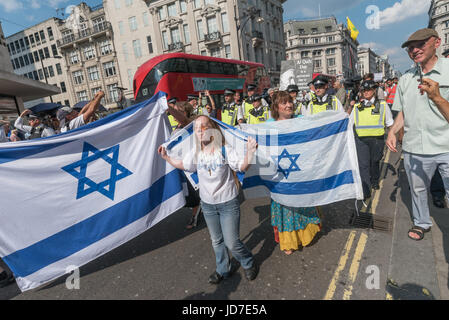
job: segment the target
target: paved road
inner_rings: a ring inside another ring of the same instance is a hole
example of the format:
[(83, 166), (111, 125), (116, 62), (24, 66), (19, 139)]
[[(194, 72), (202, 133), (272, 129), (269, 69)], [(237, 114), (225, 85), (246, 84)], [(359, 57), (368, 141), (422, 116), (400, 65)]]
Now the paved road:
[[(356, 226), (352, 225), (355, 208), (355, 200), (345, 201), (323, 207), (323, 229), (311, 245), (289, 256), (282, 253), (275, 242), (270, 222), (269, 199), (246, 200), (242, 205), (241, 237), (254, 254), (260, 266), (259, 278), (252, 282), (247, 282), (241, 267), (233, 277), (216, 286), (207, 283), (207, 278), (214, 270), (214, 256), (209, 237), (204, 221), (194, 230), (189, 231), (184, 228), (190, 217), (189, 209), (180, 210), (140, 236), (81, 268), (80, 289), (70, 290), (66, 288), (66, 276), (42, 288), (21, 293), (15, 285), (0, 289), (0, 299), (181, 299), (198, 300), (221, 299), (283, 300), (322, 299), (393, 299), (410, 298), (423, 299), (444, 297), (438, 293), (447, 287), (447, 247), (442, 246), (441, 239), (446, 239), (445, 227), (449, 226), (449, 221), (443, 219), (440, 211), (438, 221), (442, 228), (436, 228), (435, 238), (426, 233), (426, 242), (418, 243), (407, 239), (403, 229), (409, 228), (410, 218), (407, 209), (407, 186), (405, 177), (401, 170), (401, 162), (398, 154), (387, 154), (382, 172), (383, 178), (381, 191), (376, 192), (362, 211), (374, 214), (374, 221), (391, 220), (392, 226), (391, 231), (382, 231), (364, 226), (360, 219), (356, 220)], [(418, 266), (409, 261), (417, 245), (423, 262)], [(433, 247), (437, 253), (431, 262), (427, 256), (433, 254)]]

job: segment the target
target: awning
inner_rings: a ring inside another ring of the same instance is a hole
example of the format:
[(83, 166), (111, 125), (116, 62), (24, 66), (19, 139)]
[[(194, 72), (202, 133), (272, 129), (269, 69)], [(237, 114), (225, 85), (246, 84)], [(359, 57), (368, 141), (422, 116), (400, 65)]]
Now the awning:
[(45, 83), (27, 78), (27, 77), (16, 75), (16, 74), (0, 70), (0, 95), (14, 96), (22, 98), (24, 102), (33, 100), (61, 93), (60, 92), (60, 88), (54, 85), (49, 85)]

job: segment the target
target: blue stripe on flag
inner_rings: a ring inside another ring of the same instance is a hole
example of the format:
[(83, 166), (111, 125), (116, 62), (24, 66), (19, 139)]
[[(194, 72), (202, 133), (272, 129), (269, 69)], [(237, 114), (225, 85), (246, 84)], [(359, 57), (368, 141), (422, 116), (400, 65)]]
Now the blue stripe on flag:
[(174, 170), (158, 180), (149, 188), (91, 217), (53, 235), (34, 244), (26, 248), (17, 251), (3, 258), (13, 272), (16, 277), (25, 277), (45, 267), (80, 251), (100, 240), (145, 216), (165, 201), (182, 191), (182, 187), (180, 181), (179, 170)]
[[(49, 137), (34, 139), (30, 141), (40, 141), (47, 141), (48, 139), (62, 136), (76, 132), (95, 128), (105, 124), (113, 122), (131, 115), (150, 104), (155, 102), (160, 98), (167, 94), (159, 90), (159, 92), (149, 99), (140, 103), (127, 108), (119, 112), (114, 113), (107, 116), (106, 117), (72, 130)], [(25, 144), (21, 146), (12, 148), (0, 148), (0, 164), (1, 164), (31, 156), (38, 153), (44, 152), (75, 140), (75, 139), (69, 141), (44, 144), (34, 144), (31, 146)]]
[(187, 131), (188, 135), (182, 134), (175, 140), (168, 144), (166, 148), (168, 150), (170, 150), (183, 141), (187, 138), (191, 136), (193, 132), (193, 122), (192, 124), (185, 128), (183, 128)]
[(285, 182), (277, 182), (268, 180), (264, 180), (259, 176), (253, 176), (244, 179), (243, 189), (247, 189), (259, 186), (265, 186), (273, 193), (289, 195), (298, 195), (318, 193), (338, 188), (340, 186), (354, 183), (353, 175), (351, 170), (349, 170), (327, 178), (317, 180), (287, 183)]

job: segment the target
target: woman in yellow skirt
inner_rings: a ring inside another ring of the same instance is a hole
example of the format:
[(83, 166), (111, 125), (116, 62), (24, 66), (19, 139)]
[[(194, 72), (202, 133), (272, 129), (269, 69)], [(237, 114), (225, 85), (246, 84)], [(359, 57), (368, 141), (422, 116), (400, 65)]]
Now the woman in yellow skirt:
[[(321, 220), (319, 216), (318, 208), (314, 207), (307, 208), (303, 207), (290, 207), (284, 206), (272, 199), (271, 202), (271, 223), (274, 229), (275, 235), (275, 241), (280, 244), (280, 249), (289, 255), (300, 248), (300, 246), (304, 247), (310, 244), (316, 235), (321, 229)], [(286, 120), (295, 117), (293, 102), (289, 94), (284, 91), (280, 91), (276, 96), (271, 108), (272, 120), (277, 121)]]

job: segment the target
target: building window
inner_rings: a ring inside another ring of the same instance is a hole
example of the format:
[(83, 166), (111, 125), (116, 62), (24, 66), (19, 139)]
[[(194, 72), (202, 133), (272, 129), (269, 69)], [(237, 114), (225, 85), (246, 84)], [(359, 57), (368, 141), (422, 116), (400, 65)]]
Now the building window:
[(207, 23), (208, 33), (213, 33), (218, 31), (218, 27), (216, 19), (216, 17), (211, 17), (206, 19)]
[(225, 45), (225, 58), (229, 58), (227, 59), (231, 58), (231, 46), (229, 45)]
[(105, 18), (106, 17), (103, 16), (99, 17), (94, 20), (93, 21), (93, 28), (94, 32), (99, 32), (105, 30), (107, 25), (106, 26)]
[(335, 41), (335, 36), (328, 36), (327, 38), (327, 42), (331, 42)]
[(314, 44), (318, 44), (320, 41), (320, 39), (318, 38), (314, 38), (313, 41)]
[(205, 5), (212, 4), (216, 3), (215, 2), (215, 0), (205, 0)]
[(47, 33), (49, 37), (49, 39), (50, 41), (54, 39), (54, 37), (53, 32), (51, 27), (48, 27), (47, 29)]
[(309, 51), (302, 51), (301, 54), (301, 58), (307, 58), (309, 55)]
[(132, 70), (130, 69), (127, 70), (128, 76), (128, 83), (129, 87), (133, 87), (133, 76), (134, 74)]
[(82, 70), (78, 70), (80, 71), (76, 71), (72, 73), (74, 81), (74, 83), (78, 85), (83, 83), (84, 79)]
[(336, 65), (336, 61), (335, 58), (328, 58), (327, 61), (327, 66), (330, 67), (334, 66)]
[(110, 41), (109, 40), (105, 40), (101, 42), (100, 43), (100, 51), (101, 55), (106, 55), (112, 53), (112, 45)]
[(318, 33), (318, 29), (316, 28), (312, 28), (312, 32), (313, 34)]
[(87, 67), (88, 77), (90, 81), (95, 81), (100, 79), (100, 75), (97, 66), (93, 66), (88, 68)]
[(85, 90), (81, 91), (80, 91), (76, 93), (77, 95), (78, 102), (82, 101), (86, 101), (88, 100), (87, 91)]
[(34, 63), (34, 61), (33, 54), (31, 53), (28, 54), (30, 62), (30, 63)]
[(147, 36), (147, 41), (149, 53), (151, 54), (153, 53), (153, 49), (151, 36)]
[(42, 69), (40, 69), (38, 70), (39, 80), (43, 80), (44, 79), (44, 75)]
[(50, 55), (48, 47), (45, 47), (44, 50), (45, 58), (50, 58)]
[(181, 13), (183, 13), (187, 12), (187, 7), (186, 0), (180, 0), (180, 5)]
[(202, 4), (201, 5), (201, 0), (194, 0), (194, 8), (197, 9), (197, 8), (201, 8)]
[(20, 66), (22, 67), (26, 66), (25, 65), (24, 61), (23, 56), (20, 56), (19, 58)]
[(149, 17), (148, 12), (144, 11), (146, 12), (143, 12), (142, 19), (143, 17), (143, 23), (145, 27), (149, 26)]
[(58, 75), (62, 75), (62, 71), (61, 64), (57, 63), (56, 66), (56, 70)]
[(29, 40), (32, 46), (33, 48), (35, 43), (34, 36), (33, 35), (29, 35)]
[(133, 46), (134, 54), (136, 58), (140, 58), (142, 55), (140, 40), (138, 38), (137, 40), (133, 40)]
[(105, 72), (106, 77), (114, 76), (116, 73), (116, 71), (113, 60), (112, 62), (103, 63), (103, 67)]
[(316, 56), (321, 56), (322, 55), (322, 51), (320, 50), (314, 50), (313, 53), (314, 58)]
[(160, 7), (158, 10), (159, 19), (162, 20), (164, 20), (166, 17), (166, 13), (164, 9), (164, 7)]
[(137, 30), (137, 21), (135, 16), (128, 18), (130, 30), (133, 31)]
[(44, 31), (42, 30), (39, 31), (40, 38), (42, 43), (45, 43), (46, 42), (45, 37)]
[(49, 74), (50, 77), (54, 77), (55, 73), (54, 75), (54, 71), (53, 66), (48, 66), (48, 70)]
[(229, 21), (228, 23), (227, 13), (222, 13), (221, 16), (222, 25), (222, 29), (223, 33), (228, 33), (229, 31)]
[(52, 44), (54, 45), (51, 45), (52, 52), (53, 56), (54, 57), (58, 55), (58, 53), (56, 45)]
[(221, 57), (221, 50), (218, 46), (217, 48), (211, 48), (210, 53), (212, 57)]
[(133, 0), (125, 0), (125, 5), (129, 7), (130, 6), (133, 4)]
[(325, 29), (326, 32), (331, 32), (332, 31), (332, 27), (330, 26), (326, 26)]
[(119, 30), (120, 35), (124, 35), (124, 25), (123, 21), (120, 21), (118, 22)]
[(180, 33), (178, 28), (174, 28), (170, 30), (172, 42), (173, 43), (181, 42)]
[(313, 64), (314, 68), (321, 68), (322, 66), (322, 61), (320, 60), (313, 60)]
[(197, 26), (198, 36), (199, 40), (204, 40), (203, 24), (202, 20), (198, 20), (197, 22)]
[(176, 3), (172, 3), (168, 5), (167, 6), (168, 12), (168, 16), (171, 17), (177, 16)]
[(128, 54), (127, 45), (128, 44), (124, 43), (122, 45), (124, 57), (125, 62), (126, 61), (128, 61)]
[(191, 43), (190, 36), (189, 28), (187, 24), (183, 25), (183, 30), (184, 34), (185, 44), (187, 44)]
[(34, 52), (33, 53), (35, 62), (39, 62), (40, 61), (39, 56), (37, 51), (36, 51)]
[(69, 56), (70, 62), (71, 64), (75, 64), (79, 63), (79, 56), (77, 51), (72, 51)]
[(168, 49), (168, 36), (166, 31), (162, 31), (162, 37), (163, 45), (163, 49), (166, 50)]
[(86, 60), (89, 60), (94, 58), (95, 56), (95, 49), (91, 44), (90, 46), (84, 47), (84, 55)]
[(335, 50), (337, 49), (334, 48), (330, 48), (326, 49), (326, 55), (331, 55), (335, 54)]
[(117, 88), (118, 84), (116, 83), (114, 84), (108, 85), (107, 88), (111, 101), (117, 102), (118, 100), (118, 92)]
[(29, 65), (30, 63), (28, 57), (28, 56), (26, 53), (23, 57), (24, 59), (25, 65)]

